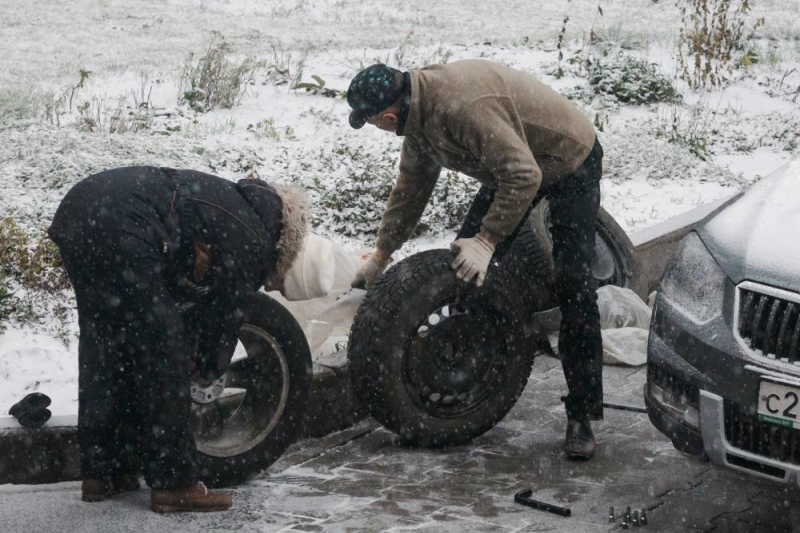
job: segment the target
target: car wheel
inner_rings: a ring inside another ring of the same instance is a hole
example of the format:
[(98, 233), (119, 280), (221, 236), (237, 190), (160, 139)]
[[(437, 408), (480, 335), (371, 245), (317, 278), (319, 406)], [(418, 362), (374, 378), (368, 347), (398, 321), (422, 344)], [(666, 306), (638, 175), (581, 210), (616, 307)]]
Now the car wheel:
[(256, 293), (244, 307), (245, 318), (239, 333), (240, 344), (226, 373), (207, 388), (192, 387), (192, 410), (195, 439), (201, 478), (208, 486), (218, 487), (236, 484), (272, 464), (296, 438), (301, 430), (312, 377), (312, 365), (310, 352), (303, 330), (289, 311), (266, 294)]
[[(631, 289), (645, 301), (648, 297), (647, 282), (641, 271), (635, 248), (626, 233), (606, 210), (600, 206), (596, 221), (596, 234), (595, 257), (592, 263), (592, 272), (598, 286), (613, 285)], [(532, 261), (540, 262), (548, 259), (552, 272), (552, 239), (550, 231), (549, 202), (544, 198), (533, 211), (521, 229), (517, 241), (520, 241), (520, 246), (515, 242), (512, 248), (514, 256), (525, 256), (527, 253), (524, 247), (524, 243), (532, 233), (539, 237), (539, 249), (544, 258), (537, 256)], [(541, 283), (525, 290), (529, 292), (541, 292)], [(525, 277), (524, 280), (530, 280), (530, 277)]]
[(464, 443), (487, 431), (506, 415), (523, 391), (532, 367), (534, 353), (525, 340), (518, 314), (519, 309), (501, 271), (491, 269), (482, 288), (459, 281), (450, 266), (454, 256), (447, 250), (427, 250), (401, 261), (390, 269), (367, 294), (358, 311), (351, 328), (348, 355), (352, 382), (358, 399), (378, 422), (402, 437), (407, 443), (424, 446), (440, 446)]

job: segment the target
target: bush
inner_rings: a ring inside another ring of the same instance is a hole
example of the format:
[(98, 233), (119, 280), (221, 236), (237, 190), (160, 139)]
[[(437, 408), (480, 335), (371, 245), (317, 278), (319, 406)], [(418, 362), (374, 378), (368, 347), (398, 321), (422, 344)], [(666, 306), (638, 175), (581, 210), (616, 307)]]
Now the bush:
[(630, 56), (620, 54), (612, 60), (600, 59), (589, 67), (588, 80), (593, 89), (595, 94), (603, 94), (612, 96), (621, 103), (630, 104), (649, 104), (662, 102), (673, 103), (681, 101), (681, 97), (670, 80), (663, 75), (656, 64)]
[(746, 20), (752, 8), (749, 0), (685, 0), (680, 8), (682, 25), (680, 30), (678, 56), (681, 77), (693, 89), (708, 89), (720, 87), (726, 82), (737, 62), (735, 51), (742, 50), (747, 42), (751, 40), (756, 29), (764, 24), (764, 18), (756, 20), (749, 32), (746, 31)]
[(195, 60), (194, 54), (190, 54), (183, 68), (180, 85), (180, 103), (187, 103), (194, 111), (202, 112), (218, 107), (229, 108), (239, 103), (246, 93), (247, 87), (255, 82), (255, 70), (261, 65), (251, 58), (245, 58), (239, 61), (231, 59), (232, 48), (223, 38), (215, 34), (204, 54)]
[(13, 218), (6, 218), (0, 222), (0, 276), (14, 280), (24, 289), (49, 293), (56, 293), (70, 286), (57, 246), (49, 238), (44, 231), (33, 237), (17, 225)]
[(10, 317), (13, 311), (13, 302), (12, 304), (13, 294), (10, 284), (6, 278), (0, 272), (0, 332), (2, 332), (2, 323)]
[(146, 104), (140, 105), (130, 101), (126, 96), (111, 102), (104, 98), (94, 97), (77, 106), (79, 115), (77, 123), (79, 128), (83, 131), (117, 134), (150, 130), (153, 123), (153, 115)]
[(683, 146), (693, 155), (704, 161), (711, 157), (709, 124), (711, 113), (704, 103), (686, 108), (676, 105), (669, 106), (666, 116), (660, 118), (658, 127), (656, 131), (656, 137), (665, 139), (669, 142)]
[[(298, 158), (303, 161), (300, 167), (289, 174), (293, 181), (307, 190), (313, 207), (310, 219), (315, 231), (324, 234), (363, 238), (376, 235), (390, 193), (398, 174), (399, 151), (385, 146), (368, 145), (360, 147), (338, 143), (320, 149), (319, 153)], [(442, 174), (423, 215), (415, 231), (415, 235), (430, 232), (435, 233), (459, 227), (478, 187), (472, 179), (450, 172)]]
[(333, 183), (323, 183), (316, 177), (309, 188), (314, 201), (311, 222), (313, 226), (337, 234), (352, 237), (374, 234), (377, 230), (380, 220), (395, 178), (396, 155), (385, 152), (376, 157), (354, 150), (349, 145), (339, 145), (330, 150), (322, 149), (319, 159), (324, 167), (328, 161), (329, 168), (339, 170), (332, 175)]
[(62, 292), (71, 287), (62, 263), (57, 247), (43, 231), (33, 235), (18, 226), (12, 218), (6, 218), (0, 222), (0, 321), (14, 320), (23, 323), (29, 323), (37, 320), (53, 329), (57, 336), (66, 339), (67, 329), (68, 296)]

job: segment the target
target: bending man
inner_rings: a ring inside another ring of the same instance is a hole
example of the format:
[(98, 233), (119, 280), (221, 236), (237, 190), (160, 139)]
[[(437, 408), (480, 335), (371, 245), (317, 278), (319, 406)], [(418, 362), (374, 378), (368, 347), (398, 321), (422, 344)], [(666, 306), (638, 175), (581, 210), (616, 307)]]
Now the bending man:
[(456, 255), (452, 266), (461, 280), (482, 284), (492, 257), (502, 256), (539, 198), (548, 197), (552, 227), (556, 291), (562, 315), (559, 350), (569, 390), (566, 403), (568, 421), (564, 448), (567, 457), (588, 459), (594, 455), (596, 444), (589, 421), (602, 419), (602, 348), (596, 292), (591, 271), (595, 234), (595, 220), (599, 206), (603, 153), (592, 124), (573, 104), (533, 77), (505, 66), (482, 60), (467, 60), (402, 72), (378, 63), (360, 71), (352, 80), (346, 96), (351, 107), (350, 125), (356, 129), (368, 124), (404, 137), (398, 178), (392, 190), (379, 228), (376, 251), (357, 273), (353, 286), (369, 287), (381, 276), (393, 254), (410, 236), (428, 202), (443, 167), (469, 175), (482, 185), (451, 248)]

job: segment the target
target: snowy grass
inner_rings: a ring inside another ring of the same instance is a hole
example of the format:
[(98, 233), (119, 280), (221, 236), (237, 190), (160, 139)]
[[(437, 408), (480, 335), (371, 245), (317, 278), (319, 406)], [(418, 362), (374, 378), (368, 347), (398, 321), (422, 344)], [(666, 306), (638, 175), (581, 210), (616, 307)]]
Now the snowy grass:
[[(800, 139), (800, 25), (794, 0), (755, 0), (747, 24), (765, 20), (734, 54), (733, 69), (724, 87), (696, 92), (677, 76), (681, 13), (673, 1), (565, 0), (559, 2), (442, 0), (433, 4), (427, 1), (279, 0), (258, 3), (245, 0), (151, 0), (137, 2), (78, 0), (27, 4), (24, 10), (9, 0), (0, 0), (2, 39), (0, 47), (0, 219), (9, 218), (30, 237), (30, 254), (66, 191), (81, 178), (107, 168), (141, 164), (193, 168), (234, 180), (253, 174), (269, 181), (298, 183), (310, 192), (314, 229), (357, 251), (370, 245), (395, 174), (401, 139), (367, 128), (355, 132), (347, 125), (348, 106), (341, 96), (355, 72), (377, 60), (404, 69), (467, 58), (485, 58), (525, 70), (568, 96), (597, 124), (606, 154), (602, 204), (631, 232), (739, 190), (798, 154)], [(7, 306), (27, 302), (27, 312), (5, 312), (6, 335), (0, 337), (0, 361), (9, 353), (6, 347), (40, 343), (58, 367), (73, 368), (59, 359), (75, 357), (77, 329), (70, 290), (44, 290), (23, 283), (17, 259), (0, 256), (0, 321)], [(444, 173), (413, 241), (401, 253), (447, 244), (469, 203), (476, 183), (454, 173)], [(197, 111), (184, 97), (194, 78), (196, 88), (215, 38), (227, 43), (219, 64), (239, 75), (226, 78), (226, 97)], [(625, 62), (640, 66), (637, 76), (622, 76)], [(588, 76), (593, 64), (602, 74), (593, 86)]]
[(32, 92), (29, 90), (0, 88), (0, 126), (13, 123), (22, 120), (33, 119), (40, 115), (41, 111), (48, 101), (49, 96), (40, 92)]

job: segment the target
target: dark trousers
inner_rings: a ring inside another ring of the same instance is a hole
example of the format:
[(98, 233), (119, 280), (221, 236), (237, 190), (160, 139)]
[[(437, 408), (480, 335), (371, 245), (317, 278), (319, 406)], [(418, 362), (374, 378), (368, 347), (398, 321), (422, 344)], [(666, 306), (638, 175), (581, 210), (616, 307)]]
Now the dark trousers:
[(78, 438), (83, 479), (113, 480), (121, 475), (143, 472), (147, 484), (154, 488), (174, 488), (191, 486), (197, 482), (194, 438), (191, 429), (190, 370), (191, 358), (183, 321), (167, 288), (164, 263), (153, 228), (148, 221), (159, 220), (158, 210), (144, 199), (154, 193), (168, 204), (172, 191), (120, 190), (124, 187), (139, 187), (133, 179), (120, 180), (88, 178), (69, 192), (59, 208), (49, 233), (59, 247), (65, 267), (75, 290), (79, 319), (79, 399)]
[[(537, 195), (519, 225), (510, 236), (497, 246), (493, 259), (498, 260), (505, 254), (533, 208), (546, 196), (549, 202), (555, 281), (555, 292), (562, 317), (559, 338), (559, 352), (569, 391), (565, 405), (568, 418), (572, 420), (599, 420), (603, 418), (602, 353), (602, 341), (595, 280), (592, 275), (591, 266), (595, 251), (596, 218), (600, 203), (600, 185), (603, 151), (598, 141), (582, 166), (565, 179)], [(471, 237), (480, 232), (481, 222), (494, 199), (494, 190), (484, 186), (478, 192), (458, 233), (458, 238)]]

